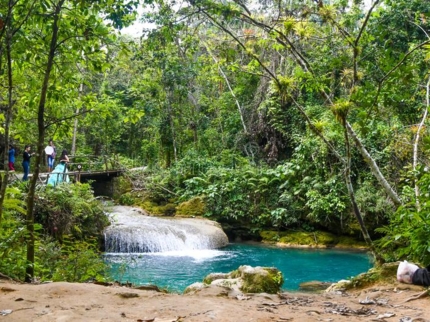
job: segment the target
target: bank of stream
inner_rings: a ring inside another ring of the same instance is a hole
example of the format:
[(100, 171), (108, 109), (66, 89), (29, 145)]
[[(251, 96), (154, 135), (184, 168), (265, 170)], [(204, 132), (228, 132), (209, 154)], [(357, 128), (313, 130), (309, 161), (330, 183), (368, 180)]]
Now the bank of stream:
[(111, 268), (110, 273), (114, 279), (123, 283), (129, 282), (136, 285), (153, 284), (173, 292), (181, 293), (188, 286), (196, 282), (201, 282), (205, 276), (211, 273), (227, 273), (236, 269), (242, 265), (276, 267), (283, 273), (284, 279), (283, 290), (296, 291), (301, 283), (311, 281), (334, 282), (351, 277), (368, 270), (372, 265), (370, 256), (362, 251), (327, 249), (306, 249), (282, 248), (271, 245), (256, 243), (234, 243), (223, 247), (226, 241), (221, 230), (215, 223), (205, 220), (188, 218), (166, 219), (147, 216), (130, 207), (116, 206), (112, 213), (113, 224), (106, 233), (107, 251), (104, 258)]

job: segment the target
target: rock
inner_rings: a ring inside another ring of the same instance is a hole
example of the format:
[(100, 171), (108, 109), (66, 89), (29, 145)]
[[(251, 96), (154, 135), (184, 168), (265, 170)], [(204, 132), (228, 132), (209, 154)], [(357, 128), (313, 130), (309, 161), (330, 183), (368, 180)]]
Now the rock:
[(340, 291), (345, 291), (351, 285), (351, 281), (347, 280), (342, 280), (338, 282), (332, 284), (324, 291), (327, 293), (335, 292)]
[(161, 252), (177, 250), (202, 249), (215, 249), (224, 247), (228, 245), (228, 239), (226, 235), (219, 224), (211, 220), (200, 218), (164, 218), (145, 216), (141, 214), (133, 208), (122, 206), (114, 206), (110, 215), (111, 225), (105, 229), (105, 250), (108, 252)]
[(140, 286), (135, 286), (134, 289), (144, 290), (151, 291), (162, 292), (158, 286), (154, 285), (138, 285)]
[(308, 281), (310, 282), (306, 282), (299, 284), (299, 289), (303, 291), (314, 292), (326, 290), (331, 284), (332, 283), (317, 281)]
[(260, 293), (265, 292), (271, 294), (275, 294), (279, 292), (283, 283), (283, 277), (281, 272), (277, 269), (273, 267), (256, 267), (254, 268), (250, 266), (244, 265), (245, 266), (240, 266), (238, 270), (240, 274), (241, 279), (243, 280), (243, 284), (241, 288), (242, 291), (248, 293)]
[(180, 216), (191, 217), (199, 216), (203, 216), (205, 212), (205, 204), (202, 198), (200, 197), (196, 197), (192, 199), (184, 202), (183, 202), (176, 207), (176, 215)]
[(283, 282), (283, 278), (282, 274), (278, 269), (271, 267), (253, 267), (245, 265), (238, 268), (238, 269), (227, 274), (221, 273), (214, 273), (210, 274), (204, 278), (204, 283), (211, 286), (224, 287), (229, 289), (246, 293), (264, 293), (275, 294), (279, 292)]
[(218, 286), (233, 290), (239, 291), (240, 290), (242, 285), (242, 281), (240, 279), (236, 278), (227, 278), (223, 279), (217, 279), (213, 281), (210, 285)]
[(203, 283), (207, 284), (211, 284), (212, 282), (213, 281), (219, 279), (227, 279), (229, 278), (229, 274), (227, 273), (211, 273), (205, 277), (203, 281)]
[(199, 282), (197, 282), (190, 285), (185, 289), (183, 293), (185, 294), (198, 292), (199, 291), (208, 286), (203, 283)]

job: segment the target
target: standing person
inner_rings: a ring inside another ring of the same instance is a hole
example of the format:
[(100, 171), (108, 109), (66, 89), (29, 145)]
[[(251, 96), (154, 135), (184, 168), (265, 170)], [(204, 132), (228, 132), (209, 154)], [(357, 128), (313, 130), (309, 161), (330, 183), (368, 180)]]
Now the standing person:
[(68, 171), (67, 168), (67, 164), (69, 161), (68, 154), (67, 150), (63, 150), (59, 160), (59, 162), (48, 178), (47, 185), (54, 186), (54, 187), (58, 184), (62, 182), (70, 182), (69, 176), (67, 175)]
[(9, 171), (15, 171), (14, 167), (15, 159), (15, 150), (11, 144), (9, 144), (8, 159), (8, 163)]
[(61, 156), (60, 157), (60, 163), (65, 164), (69, 162), (68, 153), (66, 149), (65, 148), (62, 152)]
[(23, 154), (23, 160), (22, 164), (24, 172), (23, 178), (22, 179), (23, 181), (27, 181), (28, 180), (28, 176), (30, 169), (30, 160), (34, 153), (30, 153), (31, 148), (30, 145), (26, 145)]
[(53, 168), (54, 168), (54, 164), (56, 152), (56, 148), (51, 139), (47, 147), (46, 145), (45, 152), (47, 156), (48, 172), (52, 172)]

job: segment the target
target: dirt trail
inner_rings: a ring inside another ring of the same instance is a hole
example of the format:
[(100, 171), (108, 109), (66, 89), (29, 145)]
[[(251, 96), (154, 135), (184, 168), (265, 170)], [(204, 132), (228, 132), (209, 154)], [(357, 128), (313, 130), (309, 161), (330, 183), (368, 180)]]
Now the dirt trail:
[(400, 284), (382, 284), (365, 289), (325, 294), (294, 293), (245, 295), (235, 294), (223, 288), (213, 287), (205, 289), (195, 294), (178, 295), (141, 290), (117, 286), (105, 286), (89, 284), (66, 283), (62, 282), (37, 285), (19, 284), (0, 279), (0, 321), (44, 321), (135, 321), (158, 322), (177, 321), (192, 322), (219, 321), (223, 322), (306, 321), (393, 321), (407, 322), (430, 321), (430, 301), (428, 297), (413, 298), (426, 290), (422, 287)]

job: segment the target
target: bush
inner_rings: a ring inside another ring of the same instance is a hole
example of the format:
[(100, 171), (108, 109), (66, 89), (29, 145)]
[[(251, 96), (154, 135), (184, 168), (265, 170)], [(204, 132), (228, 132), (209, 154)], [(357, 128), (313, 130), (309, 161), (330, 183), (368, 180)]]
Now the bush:
[(386, 235), (377, 243), (380, 252), (384, 257), (386, 261), (405, 260), (421, 263), (426, 266), (430, 263), (430, 204), (429, 200), (430, 190), (430, 173), (425, 173), (419, 179), (417, 183), (420, 191), (420, 195), (417, 201), (415, 197), (415, 192), (412, 187), (404, 186), (402, 199), (406, 202), (392, 215), (389, 225), (376, 230)]
[[(35, 247), (35, 280), (63, 280), (71, 282), (81, 282), (95, 279), (100, 280), (104, 279), (106, 267), (98, 250), (98, 239), (108, 222), (99, 202), (95, 199), (88, 185), (74, 185), (66, 184), (38, 192), (36, 199)], [(24, 280), (27, 261), (27, 251), (26, 247), (27, 233), (23, 205), (23, 196), (17, 188), (7, 190), (4, 206), (3, 216), (0, 226), (0, 272), (18, 280)]]
[(108, 219), (103, 210), (101, 203), (95, 199), (93, 193), (89, 184), (61, 184), (55, 187), (48, 187), (43, 191), (39, 191), (35, 200), (35, 221), (42, 224), (45, 233), (61, 241), (64, 235), (70, 235), (74, 238), (79, 239), (98, 237), (102, 236), (103, 230), (109, 223)]

